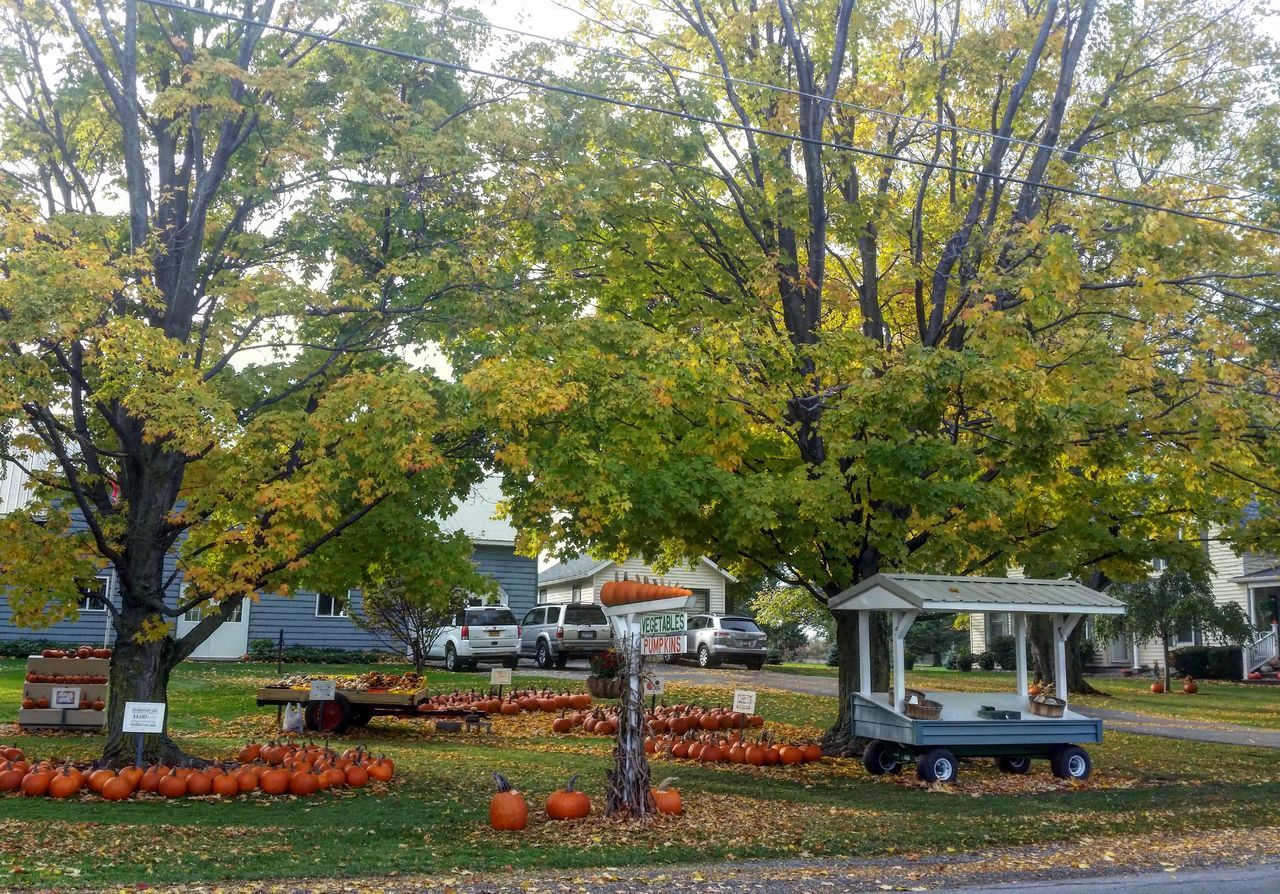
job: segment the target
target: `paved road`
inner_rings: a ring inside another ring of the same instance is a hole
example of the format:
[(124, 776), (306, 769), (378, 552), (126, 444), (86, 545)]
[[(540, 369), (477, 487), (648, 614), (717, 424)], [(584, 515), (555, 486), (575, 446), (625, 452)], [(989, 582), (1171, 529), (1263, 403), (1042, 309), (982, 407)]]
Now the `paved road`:
[[(1170, 738), (1215, 743), (1280, 749), (1280, 731), (1262, 729), (1237, 725), (1165, 718), (1112, 709), (1087, 707), (1074, 709), (1087, 716), (1104, 719), (1107, 729)], [(752, 671), (741, 668), (702, 669), (690, 664), (664, 665), (660, 672), (665, 680), (695, 684), (742, 688), (770, 688), (812, 695), (836, 696), (837, 682), (833, 676), (807, 676), (766, 670)], [(551, 676), (577, 680), (585, 676), (585, 665), (576, 665), (561, 671), (545, 672)]]
[(1164, 871), (1125, 875), (1079, 877), (1066, 880), (973, 886), (936, 889), (955, 894), (985, 894), (989, 892), (1025, 892), (1029, 894), (1082, 894), (1086, 892), (1105, 891), (1109, 894), (1151, 894), (1173, 888), (1180, 894), (1221, 894), (1226, 891), (1236, 894), (1273, 894), (1280, 889), (1280, 863), (1242, 868), (1224, 868), (1172, 873)]

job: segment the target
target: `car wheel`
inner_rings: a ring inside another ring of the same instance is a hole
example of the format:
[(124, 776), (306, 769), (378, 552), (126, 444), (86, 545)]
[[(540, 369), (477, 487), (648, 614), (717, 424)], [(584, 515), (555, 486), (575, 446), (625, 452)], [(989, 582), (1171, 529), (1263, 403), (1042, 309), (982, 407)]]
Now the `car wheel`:
[(697, 658), (698, 667), (706, 668), (712, 666), (712, 662), (709, 650), (705, 644), (698, 647)]
[(447, 644), (445, 652), (445, 668), (451, 672), (456, 672), (462, 670), (461, 663), (458, 658), (455, 647), (451, 644)]
[(748, 669), (754, 671), (758, 671), (762, 670), (764, 665), (763, 662), (754, 662), (746, 664)]
[(555, 660), (555, 668), (562, 669), (567, 666), (568, 658), (568, 654), (560, 653)]
[(1087, 779), (1091, 772), (1091, 761), (1086, 751), (1078, 746), (1071, 745), (1061, 747), (1055, 750), (1050, 759), (1051, 768), (1054, 776), (1059, 778), (1079, 780)]
[(519, 655), (504, 658), (502, 661), (502, 665), (506, 668), (515, 670), (518, 666), (519, 662)]
[(954, 754), (945, 748), (938, 748), (927, 751), (917, 759), (917, 774), (919, 778), (928, 783), (938, 782), (945, 783), (955, 782), (958, 770), (957, 760)]
[(1005, 756), (997, 758), (996, 764), (1000, 771), (1010, 774), (1025, 774), (1030, 770), (1032, 758), (1026, 756), (1012, 757)]
[(862, 755), (862, 762), (866, 770), (872, 775), (897, 774), (901, 768), (901, 763), (890, 750), (885, 742), (876, 740), (869, 743), (865, 748)]
[(548, 643), (544, 640), (540, 640), (537, 645), (535, 657), (535, 662), (538, 667), (542, 669), (548, 669), (552, 666), (553, 662)]

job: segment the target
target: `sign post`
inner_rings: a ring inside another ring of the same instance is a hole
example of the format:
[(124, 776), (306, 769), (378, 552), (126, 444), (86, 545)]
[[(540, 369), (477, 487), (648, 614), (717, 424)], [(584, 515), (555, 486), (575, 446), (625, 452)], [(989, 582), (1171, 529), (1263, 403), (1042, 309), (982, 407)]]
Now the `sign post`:
[(144, 745), (144, 735), (150, 733), (156, 734), (163, 733), (166, 709), (166, 703), (133, 702), (128, 700), (125, 705), (122, 732), (136, 734), (136, 746), (135, 765), (141, 768)]

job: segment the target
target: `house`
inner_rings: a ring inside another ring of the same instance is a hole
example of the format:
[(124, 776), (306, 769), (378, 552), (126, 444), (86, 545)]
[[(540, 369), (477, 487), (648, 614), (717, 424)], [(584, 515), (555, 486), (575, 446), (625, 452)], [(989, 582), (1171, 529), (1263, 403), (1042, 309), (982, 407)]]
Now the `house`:
[[(360, 628), (352, 618), (361, 603), (358, 589), (335, 594), (301, 590), (290, 596), (263, 594), (255, 601), (244, 604), (191, 654), (193, 658), (216, 660), (239, 659), (247, 652), (249, 643), (262, 638), (276, 642), (282, 635), (286, 645), (372, 650), (387, 649), (387, 645)], [(463, 530), (473, 540), (473, 559), (478, 569), (498, 583), (498, 599), (520, 616), (535, 604), (538, 577), (536, 560), (515, 555), (515, 530), (508, 524), (494, 518), (499, 491), (497, 479), (483, 480), (441, 525), (448, 531)], [(35, 639), (72, 644), (110, 644), (115, 637), (109, 614), (101, 600), (118, 601), (114, 571), (106, 570), (99, 577), (99, 596), (82, 600), (77, 618), (34, 631), (13, 625), (8, 602), (0, 591), (0, 640)], [(0, 484), (0, 515), (22, 507), (30, 500), (19, 470), (11, 466)], [(176, 634), (183, 635), (201, 620), (201, 608), (177, 618)], [(168, 604), (176, 605), (182, 590), (181, 574), (176, 576), (165, 597)], [(170, 555), (166, 571), (173, 572), (177, 560)]]
[(736, 578), (704, 556), (686, 568), (673, 568), (661, 574), (640, 559), (631, 558), (623, 562), (587, 557), (580, 557), (560, 562), (542, 571), (538, 577), (538, 603), (598, 603), (601, 586), (608, 581), (622, 578), (624, 574), (630, 579), (659, 578), (674, 585), (690, 589), (693, 593), (691, 611), (723, 614), (726, 609), (726, 584), (738, 582)]
[[(1274, 620), (1280, 617), (1280, 558), (1249, 553), (1238, 555), (1225, 543), (1210, 539), (1207, 546), (1208, 558), (1214, 572), (1209, 581), (1216, 602), (1239, 604), (1258, 634), (1253, 643), (1245, 644), (1247, 669), (1242, 666), (1242, 676), (1280, 653)], [(1100, 652), (1095, 659), (1096, 665), (1114, 668), (1152, 666), (1164, 660), (1161, 645), (1158, 641), (1139, 643), (1118, 639), (1106, 644), (1098, 644)], [(997, 637), (1012, 634), (1012, 620), (1009, 614), (971, 614), (970, 621), (970, 648), (975, 655), (986, 650), (989, 642)], [(1172, 648), (1204, 644), (1199, 631), (1188, 629), (1180, 633)], [(1155, 560), (1154, 572), (1163, 571), (1163, 560)]]

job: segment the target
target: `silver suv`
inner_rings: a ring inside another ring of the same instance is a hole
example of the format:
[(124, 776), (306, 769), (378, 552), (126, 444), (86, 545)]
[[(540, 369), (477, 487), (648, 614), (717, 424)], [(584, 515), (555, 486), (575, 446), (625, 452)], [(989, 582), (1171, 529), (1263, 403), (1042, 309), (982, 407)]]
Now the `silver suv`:
[(762, 668), (767, 658), (766, 636), (753, 619), (737, 616), (720, 616), (708, 614), (696, 614), (688, 617), (684, 657), (695, 659), (700, 667), (716, 667), (725, 662), (745, 664), (749, 669), (758, 670)]
[(443, 659), (448, 670), (457, 671), (473, 668), (480, 660), (513, 668), (518, 664), (520, 630), (514, 616), (507, 607), (500, 605), (468, 607), (460, 610), (453, 616), (451, 625), (440, 630), (428, 653), (428, 658)]
[(533, 609), (526, 615), (521, 624), (520, 653), (521, 657), (532, 657), (539, 668), (564, 667), (571, 657), (585, 658), (596, 652), (606, 650), (612, 645), (612, 629), (608, 619), (599, 606), (591, 604), (569, 603), (540, 606)]

